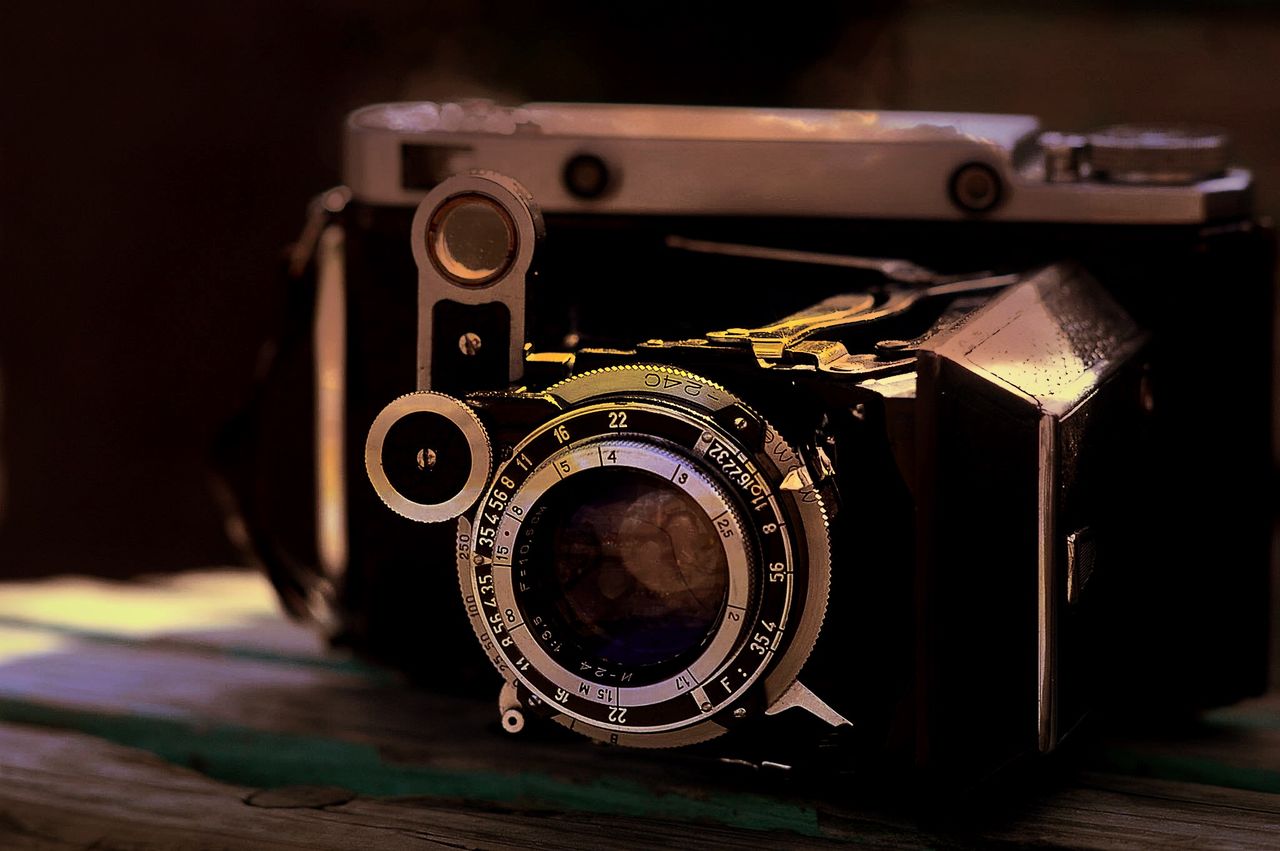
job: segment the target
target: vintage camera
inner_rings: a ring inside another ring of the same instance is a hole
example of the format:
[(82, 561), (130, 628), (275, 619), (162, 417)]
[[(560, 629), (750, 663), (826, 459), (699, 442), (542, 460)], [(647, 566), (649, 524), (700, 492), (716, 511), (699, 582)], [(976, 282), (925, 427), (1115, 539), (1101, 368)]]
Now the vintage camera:
[[(314, 371), (312, 398), (265, 391), (237, 430), (243, 525), (291, 610), (325, 621), (335, 633), (447, 689), (483, 683), (463, 645), (471, 631), (502, 678), (501, 723), (513, 732), (540, 716), (601, 741), (651, 748), (723, 740), (726, 753), (847, 754), (978, 773), (1055, 746), (1091, 709), (1166, 714), (1235, 700), (1265, 687), (1270, 511), (1269, 421), (1274, 239), (1251, 212), (1251, 174), (1229, 165), (1224, 136), (1205, 129), (1117, 127), (1085, 135), (1046, 133), (1028, 116), (548, 104), (510, 108), (473, 102), (384, 104), (354, 112), (347, 125), (346, 186), (321, 197), (294, 263), (300, 293), (294, 362)], [(298, 402), (315, 411), (310, 428), (288, 430)], [(305, 456), (290, 469), (282, 444)]]

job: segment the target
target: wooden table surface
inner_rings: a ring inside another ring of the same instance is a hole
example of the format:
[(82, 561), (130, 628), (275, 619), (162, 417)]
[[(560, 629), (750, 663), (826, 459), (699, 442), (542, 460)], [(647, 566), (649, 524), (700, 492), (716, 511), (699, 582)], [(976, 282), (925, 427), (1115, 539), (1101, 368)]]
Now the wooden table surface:
[(313, 633), (282, 618), (264, 580), (247, 571), (211, 571), (125, 584), (70, 578), (0, 586), (0, 849), (318, 848), (823, 847), (834, 845), (955, 848), (1004, 846), (1280, 848), (1280, 700), (1274, 695), (1210, 714), (1191, 730), (1092, 746), (1085, 761), (1017, 793), (940, 813), (925, 802), (873, 800), (847, 789), (819, 788), (780, 773), (592, 745), (515, 739), (497, 731), (495, 701), (437, 697), (416, 690), (388, 672), (325, 651)]

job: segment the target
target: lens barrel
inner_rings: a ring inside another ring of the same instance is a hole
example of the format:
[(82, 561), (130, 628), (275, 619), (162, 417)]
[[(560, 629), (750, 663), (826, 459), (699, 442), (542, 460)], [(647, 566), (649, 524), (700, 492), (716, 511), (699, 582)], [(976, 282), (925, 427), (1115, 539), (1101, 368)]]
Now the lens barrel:
[(724, 732), (727, 724), (789, 687), (813, 647), (826, 605), (830, 555), (822, 499), (801, 459), (776, 431), (725, 389), (670, 367), (638, 366), (587, 373), (549, 389), (565, 410), (520, 441), (496, 471), (471, 523), (460, 533), (458, 566), (463, 593), (474, 628), (495, 666), (558, 721), (594, 738), (640, 746), (669, 746), (705, 740)]

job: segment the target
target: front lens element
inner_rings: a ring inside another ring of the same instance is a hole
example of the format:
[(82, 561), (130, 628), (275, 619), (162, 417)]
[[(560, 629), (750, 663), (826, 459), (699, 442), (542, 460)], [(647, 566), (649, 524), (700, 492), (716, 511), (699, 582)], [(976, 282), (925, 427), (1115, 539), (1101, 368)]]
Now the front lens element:
[(472, 193), (453, 197), (440, 206), (433, 215), (427, 233), (428, 251), (434, 263), (441, 272), (456, 282), (468, 286), (480, 286), (494, 281), (508, 269), (515, 255), (516, 241), (515, 229), (509, 217), (499, 204), (484, 195)]
[(557, 484), (539, 501), (534, 559), (543, 566), (537, 605), (561, 623), (584, 656), (631, 669), (683, 664), (702, 647), (719, 621), (728, 594), (729, 572), (725, 550), (712, 520), (689, 494), (655, 474), (632, 468), (603, 468), (584, 471)]

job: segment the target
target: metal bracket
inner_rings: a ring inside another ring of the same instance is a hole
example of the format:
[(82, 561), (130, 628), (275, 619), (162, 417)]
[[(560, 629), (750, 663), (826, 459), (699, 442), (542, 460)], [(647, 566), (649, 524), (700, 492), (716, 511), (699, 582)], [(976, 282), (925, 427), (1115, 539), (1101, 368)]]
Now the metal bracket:
[(525, 727), (524, 708), (518, 696), (516, 687), (511, 681), (503, 684), (498, 701), (503, 730), (514, 735), (521, 732)]
[[(805, 341), (819, 332), (844, 329), (903, 314), (922, 301), (933, 298), (954, 297), (1000, 289), (1020, 281), (1021, 275), (1007, 274), (952, 280), (920, 288), (895, 287), (887, 289), (881, 297), (864, 292), (852, 292), (831, 297), (770, 325), (754, 329), (736, 328), (707, 332), (707, 340), (724, 345), (750, 345), (754, 355), (760, 360), (775, 361), (794, 351), (816, 354), (803, 348)], [(827, 362), (820, 367), (832, 372), (832, 365), (840, 360), (835, 352), (825, 352), (820, 354)], [(833, 371), (847, 371), (844, 367)]]
[(831, 707), (797, 679), (783, 693), (764, 713), (769, 717), (793, 708), (803, 709), (833, 727), (852, 726), (851, 722)]
[(477, 171), (448, 178), (437, 186), (420, 202), (411, 227), (411, 241), (419, 282), (417, 390), (434, 389), (461, 395), (470, 390), (504, 388), (520, 379), (525, 365), (526, 286), (537, 244), (545, 233), (541, 213), (529, 193), (516, 181), (494, 172)]

